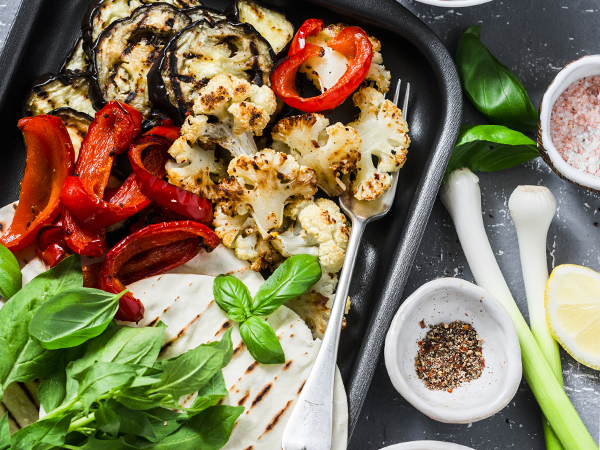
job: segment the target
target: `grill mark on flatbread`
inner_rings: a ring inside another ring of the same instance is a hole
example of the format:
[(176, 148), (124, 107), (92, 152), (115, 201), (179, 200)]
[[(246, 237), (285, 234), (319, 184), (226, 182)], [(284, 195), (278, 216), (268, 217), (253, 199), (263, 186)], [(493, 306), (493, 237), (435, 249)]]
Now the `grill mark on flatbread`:
[(254, 448), (252, 445), (248, 447), (243, 450), (253, 450)]
[(39, 403), (36, 398), (32, 394), (28, 388), (25, 383), (19, 382), (18, 384), (24, 393), (32, 404), (37, 406), (40, 404)]
[(248, 412), (257, 404), (264, 399), (264, 398), (269, 392), (272, 386), (272, 383), (267, 383), (269, 384), (265, 385), (261, 391), (253, 400)]
[(216, 337), (224, 331), (231, 327), (231, 323), (229, 321), (225, 321), (227, 322), (224, 322), (214, 336)]
[(254, 363), (253, 363), (249, 366), (248, 367), (245, 372), (247, 374), (248, 374), (253, 371), (256, 366), (256, 362)]
[(238, 356), (245, 347), (245, 343), (242, 341), (240, 341), (240, 342), (236, 348), (233, 351), (232, 359)]
[(259, 436), (257, 440), (260, 440), (264, 435), (272, 430), (277, 424), (281, 418), (294, 401), (295, 400), (291, 399), (287, 403), (272, 419), (270, 423), (268, 424), (263, 433)]
[(169, 309), (171, 305), (168, 306), (164, 309), (163, 314), (165, 314)]
[(303, 381), (300, 387), (297, 392), (297, 393), (299, 396), (302, 391), (306, 382), (307, 381)]
[(294, 360), (291, 360), (287, 362), (282, 368), (282, 372), (288, 370), (291, 365), (292, 365), (293, 361)]
[(245, 404), (245, 403), (248, 399), (250, 395), (250, 390), (247, 390), (243, 397), (239, 399), (238, 404), (238, 406), (241, 406)]
[(167, 344), (163, 345), (160, 352), (159, 357), (163, 355), (165, 351), (179, 339), (184, 333), (188, 331), (192, 324), (198, 320), (201, 317), (202, 313), (200, 313), (195, 316), (193, 320), (186, 325), (176, 334), (174, 338), (170, 340)]
[[(6, 405), (3, 403), (1, 403), (1, 405), (4, 409), (6, 411), (5, 414), (7, 414), (10, 421), (11, 419), (12, 421), (16, 427), (20, 429), (22, 428), (18, 423), (13, 415)], [(0, 415), (1, 418), (4, 415)]]
[(157, 317), (154, 319), (150, 322), (149, 322), (147, 326), (150, 327), (154, 327), (159, 322), (160, 318), (161, 317)]

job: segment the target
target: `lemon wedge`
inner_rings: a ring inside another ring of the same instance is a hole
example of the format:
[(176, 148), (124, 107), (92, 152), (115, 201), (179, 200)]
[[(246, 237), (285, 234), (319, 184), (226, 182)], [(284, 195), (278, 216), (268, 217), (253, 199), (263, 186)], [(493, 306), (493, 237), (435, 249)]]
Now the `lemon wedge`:
[(554, 337), (571, 356), (584, 365), (596, 369), (600, 369), (600, 274), (586, 267), (576, 265), (566, 264), (556, 267), (552, 272), (547, 283), (545, 293), (545, 305), (546, 317), (549, 328)]

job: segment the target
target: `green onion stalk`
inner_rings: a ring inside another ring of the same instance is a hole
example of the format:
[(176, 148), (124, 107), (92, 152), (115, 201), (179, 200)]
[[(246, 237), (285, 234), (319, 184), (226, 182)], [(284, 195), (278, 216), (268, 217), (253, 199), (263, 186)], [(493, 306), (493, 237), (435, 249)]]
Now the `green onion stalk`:
[[(520, 257), (528, 306), (530, 327), (533, 335), (560, 385), (563, 386), (563, 381), (559, 348), (547, 325), (544, 303), (546, 285), (549, 278), (546, 255), (546, 244), (548, 229), (556, 211), (556, 201), (549, 189), (543, 186), (519, 186), (513, 192), (508, 203), (510, 213), (516, 228), (520, 252)], [(563, 448), (547, 420), (543, 417), (544, 432), (547, 450), (562, 450)]]
[(571, 450), (589, 450), (598, 448), (566, 394), (562, 384), (558, 379), (555, 370), (550, 365), (515, 302), (498, 265), (486, 234), (482, 218), (481, 195), (477, 177), (468, 169), (464, 168), (456, 170), (450, 174), (440, 191), (440, 197), (452, 218), (464, 252), (477, 284), (494, 296), (505, 308), (513, 320), (519, 339), (524, 375), (545, 417), (564, 448)]

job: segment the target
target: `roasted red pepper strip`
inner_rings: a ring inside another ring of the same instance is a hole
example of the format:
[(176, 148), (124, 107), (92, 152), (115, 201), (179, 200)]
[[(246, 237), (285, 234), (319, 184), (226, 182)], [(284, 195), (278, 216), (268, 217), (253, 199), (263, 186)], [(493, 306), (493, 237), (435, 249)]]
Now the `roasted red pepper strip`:
[(298, 69), (309, 58), (315, 56), (322, 56), (324, 50), (319, 46), (305, 42), (306, 36), (318, 33), (323, 25), (315, 22), (306, 30), (301, 38), (294, 38), (293, 45), (288, 56), (279, 62), (270, 75), (273, 91), (287, 104), (304, 112), (314, 112), (332, 110), (343, 102), (362, 82), (367, 75), (372, 58), (372, 46), (366, 33), (358, 27), (347, 27), (343, 29), (335, 36), (327, 42), (327, 46), (344, 55), (348, 61), (348, 66), (345, 73), (334, 86), (317, 96), (309, 98), (300, 97), (296, 88), (296, 77)]
[(162, 136), (173, 142), (180, 137), (180, 128), (172, 125), (166, 125), (164, 123), (151, 129), (142, 136), (157, 135)]
[(323, 28), (323, 21), (318, 19), (308, 19), (303, 23), (294, 37), (291, 44), (288, 52), (288, 56), (294, 55), (306, 47), (306, 38), (310, 36), (315, 35)]
[[(177, 246), (173, 247), (174, 243), (196, 237), (202, 238), (204, 245), (210, 252), (221, 242), (214, 232), (204, 225), (193, 221), (178, 221), (150, 225), (130, 235), (110, 250), (106, 256), (101, 269), (99, 281), (99, 287), (107, 292), (116, 293), (122, 292), (125, 287), (123, 283), (119, 278), (119, 272), (137, 255), (152, 249), (153, 255), (148, 262), (153, 266), (151, 273), (156, 274), (177, 266), (187, 261), (176, 258)], [(116, 319), (137, 322), (143, 318), (144, 308), (142, 302), (128, 292), (121, 297)], [(143, 269), (137, 266), (134, 271), (139, 272)]]
[[(169, 141), (159, 136), (143, 136), (131, 148), (129, 152), (129, 159), (134, 172), (138, 178), (143, 193), (154, 202), (184, 216), (209, 225), (212, 221), (212, 204), (209, 200), (170, 184), (162, 179), (165, 173), (164, 164), (168, 158)], [(142, 160), (142, 153), (155, 151), (160, 148), (166, 158), (160, 168), (155, 169), (146, 163), (147, 159)]]
[(59, 220), (57, 223), (43, 227), (37, 234), (37, 240), (36, 253), (46, 266), (52, 268), (70, 254), (70, 250), (65, 241), (62, 224)]
[[(108, 103), (96, 115), (81, 146), (79, 157), (75, 169), (75, 175), (79, 177), (85, 190), (90, 196), (94, 196), (98, 201), (102, 201), (112, 165), (115, 156), (127, 150), (135, 137), (140, 134), (142, 117), (136, 109), (124, 103), (113, 101)], [(76, 221), (71, 212), (66, 209), (63, 213), (63, 224), (66, 242), (71, 249), (77, 253), (92, 257), (101, 257), (106, 249), (103, 231), (95, 231), (102, 227), (90, 227)], [(72, 210), (74, 205), (69, 205)]]
[(26, 161), (25, 168), (18, 205), (12, 223), (0, 240), (2, 244), (14, 252), (21, 250), (34, 242), (38, 232), (43, 226), (50, 223), (60, 213), (60, 191), (66, 177), (73, 173), (74, 163), (74, 152), (69, 134), (60, 118), (48, 115), (41, 115), (20, 120), (18, 125), (24, 136), (26, 147)]

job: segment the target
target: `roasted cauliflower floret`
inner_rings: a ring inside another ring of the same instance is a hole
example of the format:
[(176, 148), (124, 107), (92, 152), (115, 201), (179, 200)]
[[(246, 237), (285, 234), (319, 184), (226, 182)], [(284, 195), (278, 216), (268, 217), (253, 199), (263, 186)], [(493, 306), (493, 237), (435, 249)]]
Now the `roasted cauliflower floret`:
[[(410, 140), (408, 136), (408, 127), (400, 109), (390, 101), (384, 99), (383, 95), (373, 88), (362, 86), (353, 98), (354, 105), (359, 107), (361, 111), (358, 119), (348, 125), (358, 131), (362, 139), (362, 144), (360, 149), (361, 155), (356, 176), (351, 187), (356, 198), (362, 200), (373, 200), (381, 195), (391, 184), (391, 177), (390, 173), (398, 171), (405, 163)], [(378, 162), (373, 162), (374, 157)]]
[[(339, 52), (327, 46), (327, 42), (349, 25), (342, 24), (333, 24), (323, 28), (318, 34), (306, 38), (306, 42), (322, 47), (324, 51), (322, 56), (316, 56), (307, 59), (305, 63), (301, 65), (299, 71), (304, 72), (309, 80), (322, 92), (333, 87), (345, 72), (348, 64), (347, 58)], [(368, 34), (369, 41), (372, 43), (372, 60), (365, 81), (371, 81), (375, 82), (379, 91), (383, 93), (388, 92), (390, 83), (391, 75), (389, 71), (385, 70), (381, 53), (381, 42)]]
[[(326, 328), (335, 296), (334, 292), (337, 285), (338, 279), (337, 275), (324, 272), (320, 280), (305, 293), (298, 297), (292, 299), (284, 304), (291, 309), (303, 319), (312, 332), (314, 339), (322, 339)], [(346, 301), (345, 315), (349, 312), (351, 305), (349, 296)], [(343, 322), (343, 327), (347, 326), (345, 318)]]
[(270, 232), (282, 226), (284, 208), (287, 203), (298, 198), (310, 199), (317, 189), (317, 175), (313, 170), (305, 166), (300, 166), (293, 156), (269, 149), (265, 149), (254, 156), (238, 156), (231, 161), (228, 168), (229, 177), (224, 180), (218, 185), (216, 198), (223, 213), (232, 217), (238, 215), (251, 214), (254, 219), (262, 237), (268, 240)]
[(180, 187), (185, 190), (192, 192), (202, 197), (213, 200), (216, 189), (216, 184), (227, 175), (225, 164), (217, 158), (216, 159), (214, 145), (193, 143), (180, 136), (172, 145), (169, 149), (169, 154), (175, 159), (167, 162), (165, 166), (167, 179), (172, 184)]
[(259, 87), (241, 78), (222, 73), (215, 76), (200, 91), (194, 102), (193, 110), (196, 115), (212, 115), (216, 117), (223, 123), (230, 123), (234, 134), (239, 135), (246, 132), (250, 132), (259, 137), (269, 121), (270, 117), (276, 110), (276, 96), (270, 88), (266, 86)]
[(290, 153), (296, 157), (300, 163), (312, 168), (317, 173), (319, 186), (330, 196), (340, 195), (346, 188), (341, 179), (341, 174), (346, 174), (356, 169), (360, 154), (359, 150), (362, 140), (357, 131), (340, 123), (329, 126), (329, 120), (320, 114), (307, 114), (282, 119), (274, 128), (272, 134), (274, 142), (274, 148)]
[(238, 215), (231, 217), (223, 213), (219, 203), (215, 208), (213, 221), (213, 225), (216, 233), (222, 241), (225, 246), (234, 250), (237, 258), (251, 262), (251, 268), (256, 271), (268, 268), (274, 270), (278, 264), (284, 260), (281, 254), (274, 249), (267, 240), (263, 239), (253, 218), (248, 214)]
[(298, 201), (294, 202), (286, 208), (286, 216), (295, 221), (284, 233), (274, 233), (273, 246), (281, 252), (283, 256), (288, 257), (299, 254), (311, 254), (318, 257), (323, 272), (334, 274), (342, 268), (350, 234), (350, 227), (346, 218), (341, 212), (337, 204), (330, 200), (322, 198), (315, 201)]

